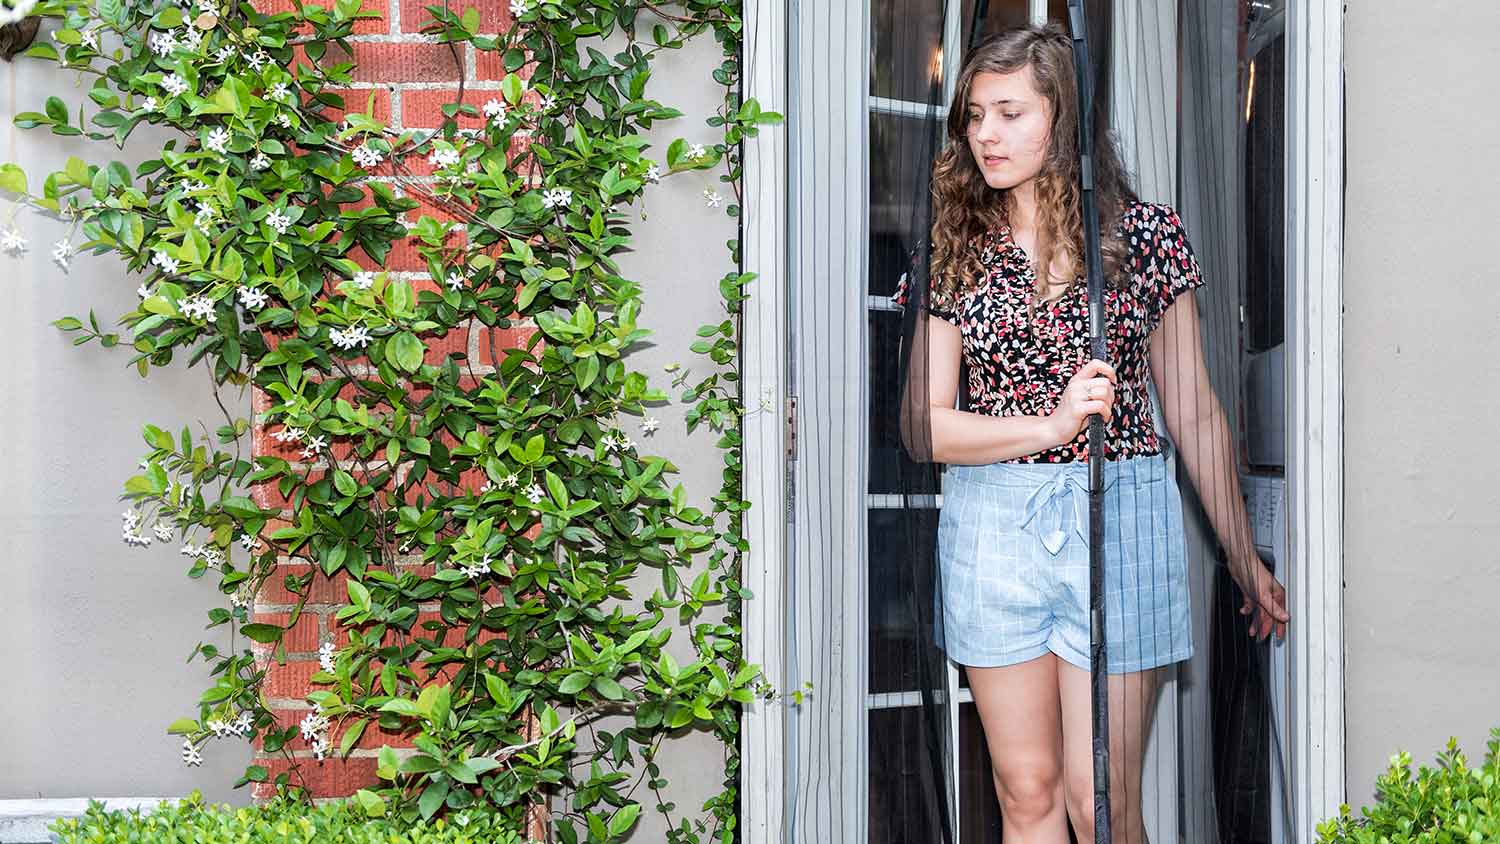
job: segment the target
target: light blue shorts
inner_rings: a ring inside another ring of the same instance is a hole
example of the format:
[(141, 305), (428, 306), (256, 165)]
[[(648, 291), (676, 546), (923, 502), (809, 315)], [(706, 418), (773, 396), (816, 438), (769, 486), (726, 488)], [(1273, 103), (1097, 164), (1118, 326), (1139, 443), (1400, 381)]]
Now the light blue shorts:
[[(945, 471), (938, 537), (941, 606), (935, 607), (935, 641), (948, 657), (965, 666), (996, 667), (1027, 661), (1050, 651), (1083, 670), (1090, 666), (1088, 463), (1032, 464), (1002, 462), (985, 465), (953, 465)], [(1180, 492), (1161, 454), (1105, 463), (1105, 622), (1108, 674), (1140, 671), (1186, 659), (1193, 653)]]

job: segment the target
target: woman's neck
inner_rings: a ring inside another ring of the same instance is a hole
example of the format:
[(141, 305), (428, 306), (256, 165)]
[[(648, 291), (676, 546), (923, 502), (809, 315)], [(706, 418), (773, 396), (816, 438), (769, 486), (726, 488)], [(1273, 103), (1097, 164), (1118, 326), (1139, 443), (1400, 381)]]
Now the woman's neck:
[(1031, 232), (1035, 230), (1036, 216), (1036, 199), (1034, 178), (1027, 180), (1007, 190), (1007, 215), (1009, 224), (1012, 230)]

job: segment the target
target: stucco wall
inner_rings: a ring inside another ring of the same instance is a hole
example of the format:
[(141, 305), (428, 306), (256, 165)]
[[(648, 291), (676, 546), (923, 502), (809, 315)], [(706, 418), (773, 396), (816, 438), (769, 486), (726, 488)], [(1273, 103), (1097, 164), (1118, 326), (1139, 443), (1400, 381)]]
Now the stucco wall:
[(1345, 275), (1346, 604), (1348, 800), (1355, 806), (1372, 801), (1374, 779), (1398, 747), (1427, 763), (1453, 734), (1472, 758), (1482, 758), (1489, 727), (1500, 725), (1500, 496), (1491, 433), (1500, 405), (1494, 382), (1500, 322), (1500, 278), (1492, 254), (1500, 208), (1493, 163), (1500, 155), (1500, 91), (1493, 85), (1500, 65), (1500, 5), (1467, 0), (1413, 4), (1399, 0), (1365, 0), (1348, 4), (1346, 31), (1347, 197)]

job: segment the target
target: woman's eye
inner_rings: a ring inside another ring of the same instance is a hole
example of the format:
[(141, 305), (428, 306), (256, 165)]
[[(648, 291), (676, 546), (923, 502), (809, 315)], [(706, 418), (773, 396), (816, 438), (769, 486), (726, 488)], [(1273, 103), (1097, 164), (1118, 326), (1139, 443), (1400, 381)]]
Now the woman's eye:
[(1011, 120), (1018, 118), (1021, 114), (1018, 112), (1007, 112), (1002, 114), (1006, 119)]

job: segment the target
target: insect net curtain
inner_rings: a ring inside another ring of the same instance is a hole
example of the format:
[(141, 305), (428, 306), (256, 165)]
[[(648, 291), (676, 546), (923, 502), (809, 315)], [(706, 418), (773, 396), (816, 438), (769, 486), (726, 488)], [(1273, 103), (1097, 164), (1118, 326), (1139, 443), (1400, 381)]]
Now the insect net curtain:
[[(1151, 389), (1155, 425), (1168, 468), (1167, 482), (1142, 486), (1132, 507), (1120, 496), (1104, 496), (1106, 586), (1125, 597), (1106, 604), (1109, 649), (1140, 647), (1118, 641), (1130, 614), (1153, 615), (1163, 601), (1188, 600), (1193, 657), (1163, 669), (1163, 683), (1154, 697), (1130, 685), (1110, 694), (1114, 765), (1141, 757), (1141, 781), (1112, 788), (1112, 803), (1138, 803), (1153, 841), (1279, 842), (1292, 840), (1288, 772), (1273, 693), (1285, 689), (1267, 644), (1247, 637), (1248, 619), (1238, 611), (1245, 597), (1228, 572), (1223, 548), (1244, 542), (1246, 522), (1238, 485), (1244, 464), (1241, 395), (1245, 339), (1238, 324), (1248, 274), (1281, 272), (1265, 254), (1247, 255), (1245, 203), (1279, 195), (1279, 184), (1245, 185), (1250, 56), (1275, 20), (1234, 0), (1204, 3), (1087, 3), (1098, 131), (1117, 130), (1116, 138), (1140, 199), (1176, 207), (1204, 286), (1179, 295), (1195, 298), (1199, 336), (1177, 334), (1160, 374), (1170, 389)], [(884, 138), (872, 120), (872, 204), (894, 189), (905, 190), (907, 215), (897, 228), (906, 240), (898, 250), (885, 241), (871, 246), (869, 287), (876, 298), (899, 286), (907, 296), (894, 317), (869, 320), (871, 443), (877, 481), (893, 483), (897, 506), (882, 510), (882, 557), (900, 562), (868, 578), (870, 612), (892, 608), (911, 634), (898, 649), (870, 657), (898, 664), (919, 698), (919, 717), (899, 719), (870, 749), (869, 842), (998, 841), (1003, 822), (992, 782), (990, 757), (963, 674), (944, 655), (941, 624), (945, 595), (938, 543), (946, 468), (935, 461), (927, 376), (932, 163), (948, 140), (941, 115), (927, 132), (895, 132)], [(1153, 244), (1133, 243), (1130, 256), (1138, 277), (1120, 295), (1145, 296), (1174, 283), (1161, 272), (1165, 258)], [(975, 26), (982, 36), (1014, 22), (1014, 4), (969, 2), (962, 6), (964, 51)], [(1088, 541), (1087, 508), (1070, 499), (1076, 488), (1039, 509), (1075, 543)], [(922, 97), (936, 115), (946, 112), (950, 88), (936, 72)], [(1149, 724), (1145, 746), (1119, 747), (1120, 724), (1132, 718)], [(1180, 511), (1186, 545), (1180, 562), (1168, 554), (1172, 510)], [(882, 34), (878, 8), (871, 37), (922, 42), (923, 28), (913, 25)], [(1156, 648), (1170, 651), (1184, 644), (1175, 630), (1151, 630)], [(1144, 587), (1178, 565), (1180, 586), (1161, 593)], [(1017, 524), (995, 524), (977, 533), (997, 540), (1024, 530)], [(973, 407), (968, 366), (960, 373), (959, 410)], [(1055, 406), (1056, 395), (1038, 395), (1026, 413), (1045, 416)], [(1278, 251), (1277, 232), (1251, 230), (1247, 239)], [(1263, 78), (1255, 88), (1268, 104), (1282, 95)], [(1196, 432), (1166, 430), (1168, 418), (1198, 423)], [(912, 3), (890, 3), (900, 14), (933, 14)], [(1106, 336), (1120, 329), (1118, 313), (1106, 307)], [(1118, 428), (1108, 429), (1106, 459), (1118, 450)], [(1108, 233), (1119, 218), (1101, 212), (1100, 229)], [(1182, 345), (1199, 343), (1202, 369)], [(907, 174), (904, 189), (878, 170)], [(982, 572), (971, 588), (981, 595), (986, 586)], [(897, 54), (921, 55), (925, 41)], [(1225, 412), (1210, 415), (1212, 394)]]

